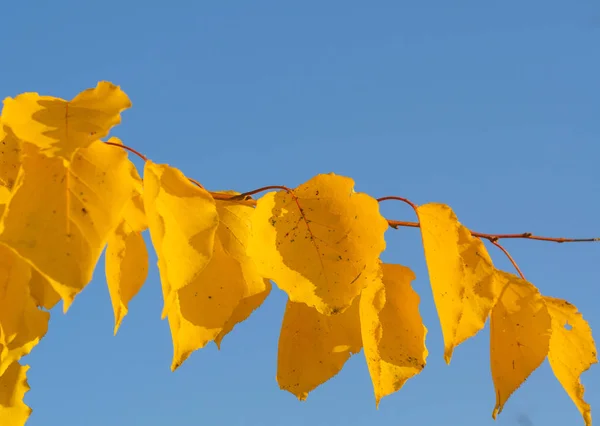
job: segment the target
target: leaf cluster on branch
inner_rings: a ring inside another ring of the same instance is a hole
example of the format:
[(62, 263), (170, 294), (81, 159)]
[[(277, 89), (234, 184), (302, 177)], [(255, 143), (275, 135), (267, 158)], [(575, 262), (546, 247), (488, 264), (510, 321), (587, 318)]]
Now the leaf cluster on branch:
[[(29, 367), (20, 363), (47, 332), (50, 310), (62, 300), (64, 313), (89, 282), (104, 248), (106, 280), (113, 306), (116, 334), (131, 301), (148, 277), (148, 254), (143, 234), (147, 230), (157, 256), (164, 301), (162, 317), (168, 319), (174, 348), (171, 370), (177, 369), (194, 351), (213, 341), (220, 346), (224, 337), (264, 302), (273, 282), (288, 295), (279, 341), (277, 383), (300, 399), (338, 373), (351, 355), (363, 349), (377, 403), (424, 369), (428, 352), (424, 341), (427, 333), (419, 312), (419, 297), (410, 285), (416, 275), (406, 266), (381, 262), (387, 229), (403, 226), (419, 227), (435, 302), (443, 334), (447, 364), (456, 346), (478, 333), (490, 317), (491, 339), (490, 363), (496, 394), (494, 419), (510, 396), (547, 357), (557, 378), (584, 417), (585, 425), (591, 425), (590, 407), (584, 400), (580, 375), (598, 360), (589, 325), (569, 302), (543, 295), (523, 275), (498, 240), (505, 238), (524, 238), (557, 241), (595, 241), (558, 239), (522, 234), (495, 235), (472, 232), (460, 223), (450, 207), (436, 202), (418, 206), (401, 197), (376, 198), (354, 191), (353, 179), (333, 174), (319, 174), (296, 188), (273, 186), (242, 194), (233, 191), (211, 192), (170, 165), (154, 163), (116, 138), (102, 141), (121, 120), (120, 113), (132, 105), (120, 87), (102, 81), (94, 88), (85, 90), (70, 101), (29, 92), (4, 100), (0, 124), (0, 425), (9, 426), (24, 425), (31, 411), (22, 398), (29, 389), (25, 375)], [(411, 204), (418, 218), (417, 223), (388, 220), (381, 215), (378, 203), (392, 199)], [(495, 269), (482, 238), (501, 248), (517, 268), (519, 275)], [(142, 179), (127, 152), (137, 153), (145, 162)], [(256, 200), (252, 195), (267, 192)]]

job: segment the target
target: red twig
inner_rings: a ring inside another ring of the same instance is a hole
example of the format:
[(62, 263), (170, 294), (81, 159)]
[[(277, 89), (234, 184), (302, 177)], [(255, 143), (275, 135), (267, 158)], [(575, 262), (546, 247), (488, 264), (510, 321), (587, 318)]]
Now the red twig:
[(417, 215), (418, 215), (417, 207), (414, 203), (407, 199), (402, 197), (392, 196), (385, 196), (387, 197), (382, 197), (377, 199), (378, 202), (380, 202), (388, 200), (394, 200), (401, 201), (411, 206)]
[[(472, 236), (486, 239), (492, 242), (502, 239), (524, 239), (544, 241), (560, 243), (577, 242), (600, 242), (600, 238), (571, 238), (549, 237), (537, 236), (530, 233), (510, 234), (489, 234), (472, 231), (470, 231)], [(402, 221), (392, 220), (388, 220), (389, 226), (395, 229), (399, 227), (408, 227), (419, 228), (420, 224), (417, 222)]]
[[(554, 242), (558, 243), (575, 242), (599, 242), (600, 238), (581, 238), (577, 239), (571, 238), (557, 238), (537, 236), (530, 233), (510, 234), (488, 234), (470, 231), (473, 236), (486, 239), (495, 244), (500, 239), (514, 239), (518, 238), (525, 239)], [(213, 198), (221, 200), (240, 201), (247, 205), (255, 205), (256, 201), (251, 198), (252, 195), (265, 191), (278, 189), (291, 193), (291, 190), (287, 186), (274, 185), (270, 186), (266, 186), (234, 196), (216, 192), (210, 192)], [(399, 227), (407, 227), (420, 228), (419, 222), (400, 221), (388, 219), (389, 226), (395, 229)], [(136, 155), (145, 162), (149, 160), (147, 157), (131, 147), (125, 145), (112, 142), (104, 142), (105, 144), (110, 145), (124, 149)], [(395, 200), (403, 202), (411, 206), (418, 216), (418, 212), (416, 204), (405, 198), (394, 196), (386, 196), (378, 199), (377, 201)], [(191, 178), (187, 178), (193, 183), (202, 189), (203, 187), (199, 182)]]
[(108, 142), (104, 142), (105, 144), (118, 147), (124, 149), (133, 153), (143, 160), (145, 162), (148, 160), (147, 157), (136, 150), (130, 147), (125, 145), (107, 141)]
[(510, 261), (520, 276), (521, 278), (525, 280), (525, 276), (524, 275), (518, 266), (516, 262), (505, 248), (496, 241), (491, 241), (491, 243), (497, 247), (504, 252), (504, 253)]

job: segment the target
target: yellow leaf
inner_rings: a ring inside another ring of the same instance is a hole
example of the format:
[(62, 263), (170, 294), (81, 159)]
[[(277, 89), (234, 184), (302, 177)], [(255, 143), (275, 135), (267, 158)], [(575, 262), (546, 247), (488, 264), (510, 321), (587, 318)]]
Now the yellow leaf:
[(5, 98), (2, 114), (3, 122), (12, 129), (19, 139), (33, 144), (39, 147), (44, 154), (50, 157), (58, 156), (70, 161), (77, 148), (83, 148), (87, 147), (97, 140), (107, 135), (112, 127), (120, 123), (121, 119), (120, 113), (132, 105), (127, 95), (119, 87), (107, 82), (102, 81), (94, 88), (84, 90), (70, 101), (48, 96), (41, 96), (36, 93), (23, 93), (14, 98)]
[(30, 265), (6, 246), (0, 243), (0, 376), (13, 363), (29, 353), (34, 346), (38, 344), (41, 338), (46, 334), (49, 320), (49, 313), (39, 310), (30, 294), (29, 283), (32, 275)]
[(488, 316), (498, 297), (501, 287), (496, 283), (493, 264), (482, 241), (471, 236), (469, 230), (459, 223), (453, 211), (446, 205), (434, 203), (418, 206), (418, 212), (425, 254), (435, 303), (439, 316), (444, 339), (445, 348), (444, 359), (449, 364), (454, 348), (480, 331), (484, 326)]
[(15, 182), (21, 165), (21, 141), (17, 138), (9, 127), (4, 125), (0, 119), (0, 218), (2, 215), (6, 204), (14, 187)]
[[(219, 348), (222, 340), (237, 324), (242, 322), (250, 316), (252, 312), (262, 304), (271, 291), (271, 282), (260, 275), (253, 259), (247, 255), (247, 247), (251, 229), (251, 219), (256, 210), (233, 202), (217, 201), (217, 209), (219, 214), (220, 222), (217, 232), (217, 236), (221, 241), (227, 253), (240, 264), (243, 275), (243, 296), (214, 340)], [(233, 196), (237, 193), (230, 192)]]
[(254, 310), (261, 306), (264, 301), (271, 291), (271, 284), (268, 280), (264, 280), (264, 289), (263, 291), (243, 298), (236, 307), (227, 321), (223, 326), (222, 329), (214, 339), (217, 346), (220, 350), (222, 340), (235, 326), (248, 318)]
[(355, 299), (352, 305), (342, 313), (330, 316), (322, 314), (315, 309), (303, 303), (288, 301), (286, 307), (279, 340), (277, 378), (280, 388), (294, 394), (299, 400), (305, 400), (309, 392), (336, 375), (342, 368), (351, 355), (358, 352), (362, 347), (359, 312), (360, 297)]
[(121, 219), (121, 213), (133, 190), (127, 178), (129, 171), (127, 155), (123, 150), (98, 141), (88, 147), (78, 151), (68, 168), (61, 158), (50, 158), (42, 155), (30, 144), (23, 144), (24, 154), (22, 168), (0, 226), (0, 240), (19, 254), (48, 279), (63, 300), (65, 313), (78, 292), (91, 280), (93, 270), (110, 233)]
[(0, 377), (0, 417), (2, 426), (24, 426), (32, 411), (24, 402), (24, 394), (30, 390), (26, 377), (29, 366), (22, 366), (15, 360)]
[(584, 399), (584, 389), (579, 380), (581, 374), (589, 369), (591, 365), (598, 362), (597, 353), (590, 326), (578, 311), (576, 307), (564, 300), (550, 297), (543, 297), (551, 317), (552, 331), (550, 339), (548, 359), (554, 374), (573, 401), (582, 415), (587, 426), (591, 426), (592, 422), (590, 405)]
[(213, 339), (219, 344), (223, 337), (238, 323), (244, 320), (263, 302), (270, 290), (270, 284), (258, 273), (252, 260), (246, 255), (245, 250), (250, 230), (250, 220), (254, 208), (225, 201), (217, 201), (216, 205), (220, 220), (215, 239), (213, 255), (205, 269), (200, 272), (190, 284), (177, 292), (177, 301), (169, 313), (169, 318), (174, 346), (173, 370), (182, 364), (193, 351), (203, 347)]
[(215, 235), (219, 220), (215, 201), (207, 191), (194, 185), (177, 169), (147, 161), (144, 170), (144, 187), (143, 198), (151, 239), (158, 257), (158, 264), (165, 302), (162, 315), (164, 319), (176, 298), (177, 292), (190, 284), (207, 266), (213, 254)]
[(388, 226), (386, 219), (381, 216), (377, 201), (369, 195), (353, 191), (354, 181), (349, 178), (332, 174), (315, 176), (289, 193), (284, 191), (267, 193), (258, 202), (252, 224), (253, 234), (248, 246), (248, 253), (256, 262), (260, 273), (276, 282), (293, 302), (306, 303), (326, 315), (340, 313), (349, 307), (379, 268), (379, 255), (385, 248), (384, 234)]
[(132, 197), (127, 203), (124, 209), (121, 222), (109, 237), (105, 258), (105, 270), (108, 287), (115, 318), (114, 334), (116, 334), (123, 319), (128, 314), (128, 304), (139, 291), (147, 278), (148, 268), (148, 254), (142, 233), (147, 227), (142, 195), (142, 182), (134, 165), (130, 163), (132, 185), (135, 189)]
[(53, 308), (61, 299), (59, 294), (54, 289), (49, 280), (35, 269), (31, 267), (31, 279), (29, 283), (30, 291), (31, 295), (35, 301), (36, 305), (49, 310)]
[(537, 288), (528, 282), (511, 274), (502, 271), (496, 270), (498, 281), (503, 287), (500, 297), (492, 310), (490, 324), (490, 346), (491, 370), (496, 392), (496, 403), (493, 413), (494, 420), (502, 410), (505, 403), (511, 395), (545, 359), (548, 353), (550, 337), (551, 320), (545, 303)]
[(415, 275), (409, 268), (394, 264), (382, 264), (383, 277), (369, 285), (362, 292), (360, 298), (360, 318), (364, 351), (374, 388), (377, 407), (382, 398), (400, 389), (408, 379), (420, 373), (425, 366), (428, 353), (425, 344), (427, 330), (422, 321), (419, 311), (419, 295), (411, 288), (411, 281), (415, 279)]

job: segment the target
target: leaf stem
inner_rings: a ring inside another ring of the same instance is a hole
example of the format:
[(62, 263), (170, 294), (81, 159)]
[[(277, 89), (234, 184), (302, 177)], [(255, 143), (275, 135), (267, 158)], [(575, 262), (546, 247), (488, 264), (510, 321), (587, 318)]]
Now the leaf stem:
[(145, 162), (148, 161), (148, 158), (133, 148), (130, 147), (123, 144), (113, 143), (115, 142), (106, 141), (105, 144), (118, 147), (126, 150), (131, 152), (136, 155), (140, 158)]
[[(600, 242), (600, 238), (560, 238), (537, 236), (531, 233), (507, 234), (489, 234), (470, 231), (473, 236), (486, 239), (493, 244), (502, 239), (524, 239), (544, 241), (560, 243), (581, 242)], [(226, 201), (239, 202), (246, 205), (255, 206), (257, 202), (251, 198), (252, 195), (269, 190), (283, 190), (290, 193), (291, 189), (285, 186), (277, 185), (271, 185), (263, 187), (237, 195), (233, 195), (216, 192), (209, 192), (214, 199)], [(390, 227), (397, 229), (400, 227), (408, 227), (419, 228), (420, 224), (416, 222), (402, 221), (387, 219)], [(107, 141), (106, 140), (105, 144), (114, 146), (129, 151), (137, 156), (145, 162), (149, 160), (147, 157), (135, 149), (125, 145)], [(394, 200), (403, 202), (411, 206), (417, 214), (417, 205), (406, 198), (395, 196), (387, 196), (376, 199), (379, 202), (390, 200)], [(191, 178), (187, 178), (193, 183), (199, 187), (205, 189), (199, 182)]]
[[(472, 231), (470, 230), (472, 236), (486, 239), (493, 243), (494, 242), (501, 239), (526, 239), (560, 243), (583, 242), (600, 242), (600, 238), (574, 238), (546, 237), (533, 235), (532, 233), (506, 234), (489, 234)], [(402, 221), (394, 220), (388, 220), (390, 227), (397, 229), (400, 227), (408, 227), (419, 228), (420, 224), (417, 222)]]
[(510, 261), (522, 279), (525, 280), (525, 277), (516, 262), (505, 248), (496, 241), (491, 241), (491, 243), (497, 247), (504, 252), (504, 253)]

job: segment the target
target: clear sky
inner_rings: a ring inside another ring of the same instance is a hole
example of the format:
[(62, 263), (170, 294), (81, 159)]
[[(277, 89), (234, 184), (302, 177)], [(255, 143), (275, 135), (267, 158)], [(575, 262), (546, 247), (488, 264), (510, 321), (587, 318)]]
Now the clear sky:
[[(68, 98), (104, 79), (122, 86), (134, 103), (113, 134), (156, 161), (174, 165), (210, 189), (248, 190), (271, 184), (295, 186), (318, 173), (334, 172), (354, 177), (357, 189), (376, 196), (400, 195), (419, 203), (438, 201), (450, 204), (466, 227), (485, 233), (525, 232), (562, 237), (600, 236), (600, 145), (600, 5), (594, 0), (567, 1), (545, 0), (486, 2), (472, 0), (403, 2), (316, 1), (178, 2), (106, 0), (101, 2), (21, 0), (3, 2), (0, 12), (3, 34), (1, 41), (0, 94), (3, 98), (28, 91)], [(584, 423), (546, 361), (511, 398), (496, 423), (490, 418), (495, 400), (490, 372), (488, 327), (456, 350), (450, 367), (444, 364), (442, 337), (432, 299), (418, 229), (388, 230), (384, 261), (409, 265), (418, 276), (413, 285), (421, 296), (421, 312), (429, 331), (427, 342), (430, 354), (425, 370), (375, 409), (372, 387), (362, 353), (353, 356), (339, 375), (313, 392), (303, 404), (279, 388), (275, 380), (278, 336), (285, 302), (284, 294), (277, 289), (254, 315), (225, 338), (220, 353), (213, 344), (193, 354), (176, 373), (170, 373), (172, 345), (167, 322), (160, 320), (162, 301), (154, 252), (147, 284), (132, 303), (118, 335), (113, 338), (113, 314), (105, 282), (102, 256), (94, 279), (65, 316), (60, 305), (54, 310), (47, 336), (26, 360), (31, 366), (26, 401), (34, 410), (28, 426), (173, 425), (279, 426), (312, 425), (474, 425), (563, 426)], [(511, 240), (505, 244), (525, 274), (544, 294), (568, 299), (583, 312), (600, 344), (600, 244), (561, 244)], [(594, 417), (600, 418), (600, 365), (583, 376)], [(403, 205), (388, 203), (381, 208), (387, 217), (413, 221), (413, 212)], [(497, 266), (513, 272), (500, 251), (489, 248)]]

